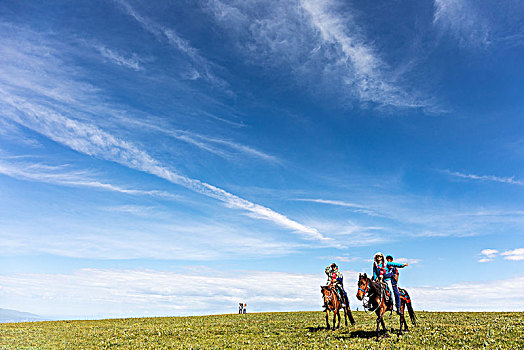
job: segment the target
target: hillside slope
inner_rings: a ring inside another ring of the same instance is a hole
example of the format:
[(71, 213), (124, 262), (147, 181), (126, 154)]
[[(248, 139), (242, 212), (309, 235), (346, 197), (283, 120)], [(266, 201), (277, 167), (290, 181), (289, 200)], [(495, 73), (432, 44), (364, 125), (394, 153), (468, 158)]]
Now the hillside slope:
[(42, 320), (42, 317), (39, 316), (31, 313), (26, 312), (22, 312), (15, 310), (8, 309), (4, 309), (0, 308), (0, 323), (13, 322), (20, 322), (35, 321)]

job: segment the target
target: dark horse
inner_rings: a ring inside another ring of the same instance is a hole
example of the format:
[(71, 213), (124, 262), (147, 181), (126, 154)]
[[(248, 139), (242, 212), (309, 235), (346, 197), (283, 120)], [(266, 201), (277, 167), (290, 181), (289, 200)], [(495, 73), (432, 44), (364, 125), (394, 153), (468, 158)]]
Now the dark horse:
[(338, 323), (336, 328), (339, 328), (341, 319), (340, 313), (340, 309), (344, 310), (345, 325), (348, 326), (347, 317), (354, 326), (355, 322), (351, 312), (348, 301), (343, 307), (342, 303), (333, 287), (329, 286), (321, 286), (321, 292), (323, 296), (324, 301), (327, 306), (326, 311), (326, 320), (327, 328), (330, 329), (329, 318), (329, 310), (333, 311), (333, 325), (332, 330), (335, 330), (335, 323), (338, 314)]
[[(375, 282), (368, 278), (366, 274), (359, 274), (358, 291), (356, 296), (358, 300), (362, 300), (367, 295), (369, 302), (364, 306), (375, 312), (377, 316), (377, 340), (379, 339), (380, 331), (380, 323), (387, 337), (387, 332), (383, 318), (384, 313), (387, 311), (392, 311), (393, 303), (386, 303), (385, 290), (379, 282)], [(416, 318), (409, 295), (404, 289), (399, 289), (401, 292), (400, 327), (399, 334), (402, 335), (402, 329), (404, 325), (407, 332), (408, 330), (408, 326), (404, 317), (404, 310), (406, 306), (413, 326), (416, 324)], [(392, 294), (390, 300), (395, 299)]]

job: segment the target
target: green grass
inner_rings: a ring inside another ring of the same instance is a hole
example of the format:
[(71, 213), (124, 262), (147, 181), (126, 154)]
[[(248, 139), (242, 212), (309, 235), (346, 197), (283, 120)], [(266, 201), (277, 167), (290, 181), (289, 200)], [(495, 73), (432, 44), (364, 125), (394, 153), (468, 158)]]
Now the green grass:
[(0, 324), (0, 349), (203, 349), (337, 349), (487, 349), (524, 349), (524, 313), (455, 313), (417, 312), (419, 324), (413, 327), (409, 322), (410, 332), (401, 337), (397, 336), (398, 316), (386, 317), (386, 327), (395, 327), (395, 332), (378, 342), (374, 338), (375, 317), (366, 315), (362, 312), (353, 312), (357, 324), (334, 331), (326, 330), (323, 312), (292, 312), (286, 313), (264, 313), (241, 315), (236, 314), (194, 317), (141, 318), (86, 321), (65, 321)]

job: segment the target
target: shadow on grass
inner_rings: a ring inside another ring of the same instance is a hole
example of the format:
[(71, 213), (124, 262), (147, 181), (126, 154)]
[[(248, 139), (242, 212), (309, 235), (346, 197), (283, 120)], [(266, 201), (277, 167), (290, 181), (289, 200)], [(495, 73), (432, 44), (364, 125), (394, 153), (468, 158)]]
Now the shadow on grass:
[(335, 335), (334, 337), (338, 339), (343, 339), (360, 338), (367, 339), (376, 338), (377, 333), (375, 332), (377, 331), (366, 331), (361, 330), (357, 331), (353, 331), (346, 335)]
[[(313, 332), (328, 331), (333, 332), (333, 331), (330, 327), (329, 329), (324, 326), (317, 326), (315, 327), (307, 327), (307, 331), (309, 332)], [(345, 327), (341, 325), (339, 328), (335, 329), (335, 331), (342, 332), (347, 332), (350, 326), (346, 327)]]
[(315, 327), (307, 327), (307, 330), (310, 332), (314, 332), (325, 331), (328, 329), (324, 326), (319, 326)]

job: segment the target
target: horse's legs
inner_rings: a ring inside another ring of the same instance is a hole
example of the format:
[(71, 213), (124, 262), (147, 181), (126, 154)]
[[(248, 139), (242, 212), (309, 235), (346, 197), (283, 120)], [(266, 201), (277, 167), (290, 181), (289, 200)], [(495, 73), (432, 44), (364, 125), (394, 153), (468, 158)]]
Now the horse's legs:
[(344, 309), (344, 313), (345, 325), (347, 328), (348, 324), (348, 309), (350, 309), (346, 306)]
[(377, 333), (377, 341), (381, 340), (380, 339), (380, 326), (382, 318), (384, 313), (382, 308), (384, 304), (381, 303), (380, 305), (375, 312), (377, 316), (377, 321), (376, 319), (377, 325), (376, 331)]
[(327, 329), (330, 329), (329, 318), (329, 312), (326, 308), (326, 315), (325, 317), (326, 321)]
[(385, 323), (383, 319), (383, 317), (381, 317), (381, 321), (382, 327), (384, 331), (384, 336), (387, 337), (388, 337), (388, 333), (386, 328)]
[(341, 309), (338, 309), (337, 312), (338, 318), (337, 329), (340, 328), (341, 316)]
[(387, 305), (386, 305), (384, 300), (383, 300), (380, 309), (379, 307), (380, 317), (381, 315), (380, 320), (381, 324), (384, 331), (384, 337), (387, 337), (388, 335), (387, 330), (385, 326), (385, 323), (383, 319), (383, 315), (386, 313), (387, 309)]
[(377, 318), (376, 322), (377, 324), (376, 333), (377, 331), (377, 342), (380, 338), (380, 321), (382, 316), (379, 315)]
[(402, 302), (401, 301), (400, 309), (398, 310), (400, 314), (400, 322), (399, 335), (402, 335), (402, 329), (404, 321), (403, 310), (404, 306)]
[(406, 304), (405, 301), (402, 300), (401, 305), (401, 311), (403, 315), (402, 319), (404, 324), (404, 329), (406, 332), (409, 331), (408, 325), (406, 321), (404, 312)]
[(333, 310), (333, 324), (332, 329), (334, 332), (335, 328), (337, 314), (337, 310), (335, 310), (337, 309)]

